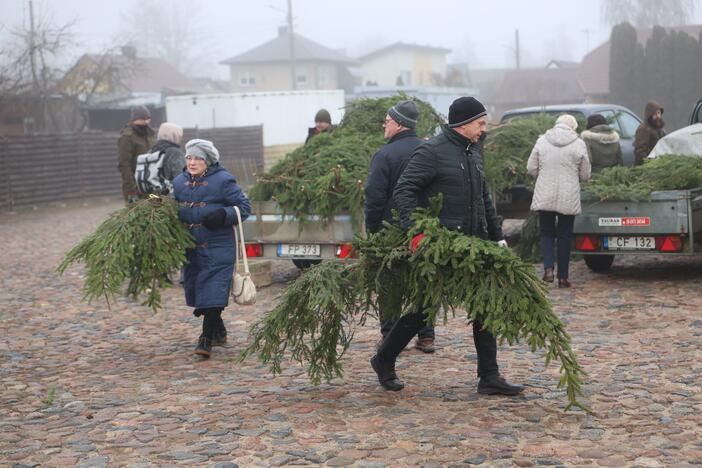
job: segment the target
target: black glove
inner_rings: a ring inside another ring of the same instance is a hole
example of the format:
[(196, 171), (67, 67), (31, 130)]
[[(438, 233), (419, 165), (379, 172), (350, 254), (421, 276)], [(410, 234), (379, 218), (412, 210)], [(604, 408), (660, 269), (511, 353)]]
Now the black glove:
[(208, 229), (217, 229), (225, 227), (226, 213), (224, 208), (220, 208), (204, 216), (202, 220), (202, 224)]

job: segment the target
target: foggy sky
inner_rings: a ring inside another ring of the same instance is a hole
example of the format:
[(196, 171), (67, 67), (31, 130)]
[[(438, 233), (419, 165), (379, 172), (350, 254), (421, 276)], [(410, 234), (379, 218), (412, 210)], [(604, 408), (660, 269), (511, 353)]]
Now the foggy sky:
[[(522, 66), (543, 66), (551, 59), (579, 61), (587, 50), (587, 29), (590, 50), (608, 39), (610, 27), (601, 21), (599, 0), (573, 2), (561, 0), (356, 0), (352, 2), (328, 0), (293, 0), (296, 32), (331, 48), (344, 48), (352, 57), (397, 41), (450, 48), (454, 51), (448, 56), (448, 62), (470, 62), (472, 68), (504, 68), (514, 66), (514, 30), (519, 29)], [(189, 75), (228, 78), (228, 69), (217, 62), (246, 51), (271, 39), (277, 34), (277, 27), (285, 23), (286, 0), (208, 0), (190, 2), (193, 6), (200, 5), (193, 17), (201, 25), (208, 37), (201, 47), (209, 65), (192, 71)], [(114, 2), (96, 2), (92, 0), (35, 0), (35, 10), (50, 12), (58, 22), (77, 19), (74, 30), (78, 44), (71, 60), (86, 52), (98, 52), (115, 43), (121, 24), (121, 16), (133, 2), (129, 0)], [(27, 19), (27, 0), (0, 0), (1, 22), (5, 30)], [(141, 56), (148, 56), (148, 44), (142, 44), (137, 36), (133, 40)], [(692, 23), (702, 23), (702, 9), (698, 5)]]

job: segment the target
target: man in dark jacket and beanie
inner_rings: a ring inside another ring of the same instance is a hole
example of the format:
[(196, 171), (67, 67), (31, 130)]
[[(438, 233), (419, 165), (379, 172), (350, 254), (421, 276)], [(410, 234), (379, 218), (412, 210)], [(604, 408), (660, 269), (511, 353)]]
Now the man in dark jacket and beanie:
[[(465, 234), (495, 241), (501, 245), (506, 246), (478, 155), (472, 149), (486, 130), (487, 120), (484, 105), (472, 97), (462, 97), (453, 102), (449, 110), (449, 125), (443, 127), (441, 134), (422, 144), (414, 152), (396, 187), (393, 198), (400, 214), (401, 225), (410, 227), (410, 216), (418, 206), (425, 206), (430, 198), (443, 193), (443, 203), (439, 217), (441, 224), (445, 227)], [(415, 333), (425, 325), (426, 316), (421, 310), (400, 317), (370, 362), (381, 384), (387, 390), (400, 391), (405, 385), (396, 375), (394, 361)], [(496, 357), (497, 351), (496, 339), (491, 332), (482, 328), (481, 322), (473, 321), (473, 335), (478, 357), (478, 393), (487, 394), (516, 395), (523, 390), (523, 386), (510, 384), (500, 376)], [(420, 234), (414, 241), (419, 242)]]
[(315, 136), (319, 134), (324, 132), (328, 132), (336, 128), (332, 125), (330, 113), (325, 109), (320, 109), (315, 116), (315, 126), (308, 129), (308, 134), (304, 144), (306, 144)]
[[(417, 136), (415, 130), (419, 113), (415, 102), (407, 100), (399, 102), (388, 110), (384, 123), (384, 138), (389, 142), (375, 153), (372, 159), (369, 173), (365, 187), (365, 214), (366, 232), (375, 233), (383, 229), (383, 221), (394, 222), (392, 214), (393, 205), (392, 196), (397, 182), (414, 150), (423, 142)], [(434, 327), (429, 324), (419, 331), (415, 347), (423, 352), (434, 353)], [(388, 311), (383, 310), (384, 298), (379, 298), (381, 309), (378, 314), (381, 321), (381, 332), (383, 339), (393, 327), (395, 321), (383, 319), (388, 316)]]
[(646, 104), (645, 111), (644, 122), (640, 124), (636, 131), (634, 145), (635, 165), (643, 164), (644, 160), (655, 146), (659, 139), (665, 136), (664, 128), (664, 122), (662, 118), (664, 109), (656, 101), (651, 101)]
[(129, 203), (138, 200), (138, 191), (135, 179), (135, 174), (137, 157), (142, 154), (147, 153), (154, 144), (155, 140), (155, 131), (149, 127), (151, 116), (149, 110), (144, 106), (137, 106), (131, 109), (131, 121), (121, 130), (117, 145), (118, 147), (118, 168), (120, 172), (122, 180), (122, 189), (125, 202)]

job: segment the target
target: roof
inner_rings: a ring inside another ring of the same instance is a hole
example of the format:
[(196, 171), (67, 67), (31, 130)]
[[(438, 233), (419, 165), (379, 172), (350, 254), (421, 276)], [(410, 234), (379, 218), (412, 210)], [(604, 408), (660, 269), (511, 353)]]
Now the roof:
[[(243, 53), (220, 62), (222, 64), (247, 64), (273, 62), (288, 62), (290, 59), (290, 36), (287, 32), (287, 28), (281, 27), (277, 37), (255, 48)], [(355, 64), (356, 61), (348, 57), (343, 53), (326, 47), (302, 36), (298, 34), (294, 34), (294, 52), (296, 61), (318, 61)]]
[(575, 68), (579, 67), (580, 63), (578, 62), (553, 59), (553, 60), (549, 61), (545, 68)]
[(451, 49), (446, 48), (406, 43), (400, 42), (396, 42), (396, 43), (389, 45), (359, 57), (359, 60), (364, 61), (379, 55), (385, 54), (393, 50), (400, 49), (408, 49), (435, 53), (445, 55), (451, 52)]
[[(610, 43), (609, 40), (591, 51), (584, 57), (578, 73), (578, 77), (584, 92), (588, 95), (604, 95), (609, 94)], [(685, 25), (687, 26), (665, 27), (666, 31), (677, 31), (684, 32), (696, 38), (698, 38), (702, 29), (702, 25)], [(645, 29), (637, 29), (637, 38), (639, 44), (645, 45), (652, 33), (652, 28)]]
[(577, 80), (577, 68), (543, 68), (515, 69), (507, 71), (504, 75), (501, 82), (488, 99), (495, 104), (502, 103), (509, 103), (513, 104), (524, 103), (557, 104), (563, 102), (573, 102), (584, 101), (585, 96)]
[[(84, 54), (72, 69), (77, 68), (81, 62), (90, 61), (97, 63), (108, 63), (120, 70), (130, 70), (119, 77), (121, 82), (129, 91), (137, 93), (146, 93), (161, 92), (165, 90), (184, 91), (194, 91), (198, 89), (197, 83), (180, 73), (177, 68), (161, 58), (151, 57), (130, 57), (118, 54), (99, 55), (95, 54)], [(71, 74), (71, 69), (66, 75)]]

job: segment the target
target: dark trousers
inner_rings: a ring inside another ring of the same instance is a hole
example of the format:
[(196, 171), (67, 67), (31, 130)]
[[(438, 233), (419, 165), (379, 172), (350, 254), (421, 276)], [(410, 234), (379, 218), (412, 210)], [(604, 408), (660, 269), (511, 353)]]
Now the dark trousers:
[[(426, 326), (426, 315), (422, 313), (411, 313), (403, 316), (397, 320), (379, 348), (377, 353), (379, 360), (387, 362), (395, 362), (400, 353), (417, 333)], [(478, 358), (478, 377), (485, 377), (499, 374), (499, 369), (496, 358), (497, 350), (496, 339), (489, 330), (481, 330), (482, 324), (473, 321), (473, 336)]]
[[(426, 324), (417, 334), (418, 339), (428, 338), (435, 339), (435, 333), (433, 325)], [(381, 328), (381, 333), (384, 339), (388, 335), (390, 331), (393, 327), (396, 321), (397, 320), (386, 320), (380, 322)]]
[(559, 213), (546, 211), (539, 211), (540, 235), (541, 248), (544, 259), (544, 268), (554, 268), (554, 244), (557, 244), (557, 260), (558, 264), (557, 273), (557, 277), (565, 279), (569, 277), (568, 272), (574, 221), (574, 215), (564, 215)]
[(205, 336), (212, 339), (218, 328), (225, 327), (221, 315), (224, 308), (220, 307), (216, 307), (214, 308), (198, 308), (194, 309), (193, 313), (196, 317), (203, 316), (202, 333)]

